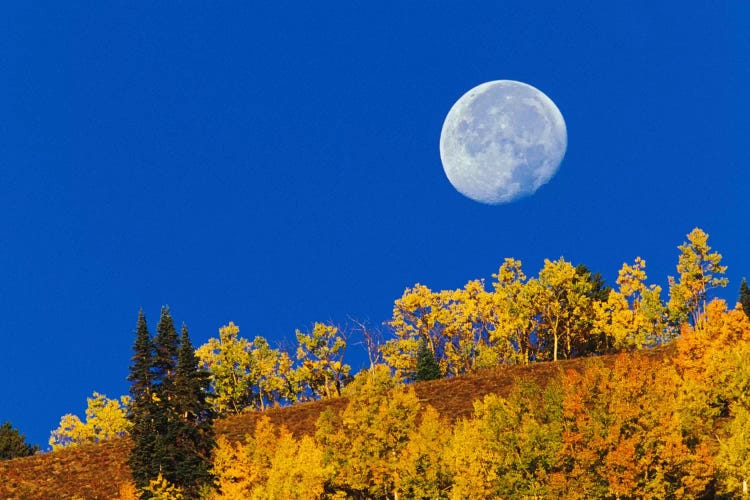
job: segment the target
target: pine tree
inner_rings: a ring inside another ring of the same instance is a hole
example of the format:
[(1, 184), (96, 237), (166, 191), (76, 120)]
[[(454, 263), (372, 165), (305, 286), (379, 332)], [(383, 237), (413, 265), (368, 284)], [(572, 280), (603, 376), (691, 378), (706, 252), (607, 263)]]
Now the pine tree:
[[(152, 399), (153, 434), (152, 439), (152, 462), (158, 466), (158, 472), (171, 483), (181, 486), (176, 480), (178, 463), (177, 451), (174, 441), (174, 431), (172, 427), (176, 421), (174, 405), (176, 401), (175, 386), (175, 379), (179, 346), (179, 339), (168, 306), (163, 306), (157, 327), (157, 331), (153, 339), (154, 355), (152, 362), (152, 370), (154, 377), (154, 393)], [(150, 479), (157, 478), (153, 475)]]
[(127, 378), (131, 383), (130, 393), (132, 398), (133, 406), (144, 399), (151, 399), (151, 394), (153, 387), (153, 374), (151, 369), (153, 364), (153, 346), (150, 337), (145, 316), (141, 309), (138, 316), (136, 331), (136, 339), (133, 348), (134, 354), (131, 359), (133, 363), (130, 367), (130, 373)]
[(440, 367), (434, 355), (427, 345), (426, 341), (422, 340), (417, 352), (416, 363), (416, 369), (414, 377), (414, 382), (440, 379), (442, 375)]
[(200, 369), (187, 330), (183, 325), (181, 342), (176, 332), (169, 308), (162, 308), (156, 335), (151, 340), (142, 310), (139, 316), (130, 375), (132, 404), (128, 418), (133, 422), (133, 445), (128, 463), (131, 468), (135, 484), (141, 489), (145, 498), (150, 498), (148, 491), (143, 489), (160, 476), (183, 490), (189, 498), (197, 497), (200, 486), (210, 482), (211, 455), (214, 446), (213, 429), (213, 414), (207, 401), (208, 373)]
[(207, 391), (210, 383), (208, 372), (199, 367), (194, 348), (190, 341), (187, 327), (183, 325), (174, 382), (175, 397), (172, 407), (173, 421), (170, 426), (171, 441), (175, 447), (175, 465), (173, 483), (182, 486), (187, 493), (197, 495), (198, 489), (201, 485), (209, 483), (211, 479), (211, 456), (215, 444), (213, 430), (213, 412), (207, 398)]
[(133, 446), (128, 461), (136, 486), (141, 487), (147, 486), (150, 480), (158, 475), (159, 465), (155, 458), (156, 444), (153, 439), (156, 432), (154, 419), (155, 405), (153, 394), (154, 375), (152, 370), (154, 354), (153, 347), (144, 313), (140, 309), (135, 333), (136, 337), (133, 348), (134, 353), (128, 379), (131, 383), (130, 391), (131, 401), (128, 414), (128, 418), (132, 423), (131, 437), (133, 441)]
[(608, 300), (610, 291), (613, 289), (608, 286), (599, 272), (593, 273), (589, 270), (587, 266), (583, 264), (579, 264), (576, 268), (576, 274), (581, 278), (585, 279), (591, 284), (591, 288), (587, 295), (592, 299), (597, 301), (604, 302)]
[(39, 446), (26, 443), (24, 435), (20, 433), (17, 429), (13, 428), (10, 422), (5, 422), (0, 428), (0, 460), (10, 459), (20, 457), (31, 456), (39, 450)]
[(744, 311), (746, 315), (750, 318), (750, 288), (747, 283), (747, 279), (743, 278), (740, 286), (738, 302), (741, 304)]
[(172, 319), (168, 305), (161, 308), (161, 314), (159, 322), (157, 326), (157, 332), (153, 340), (154, 348), (153, 371), (154, 374), (155, 388), (159, 400), (166, 401), (173, 399), (174, 395), (173, 381), (177, 364), (179, 345), (179, 338)]

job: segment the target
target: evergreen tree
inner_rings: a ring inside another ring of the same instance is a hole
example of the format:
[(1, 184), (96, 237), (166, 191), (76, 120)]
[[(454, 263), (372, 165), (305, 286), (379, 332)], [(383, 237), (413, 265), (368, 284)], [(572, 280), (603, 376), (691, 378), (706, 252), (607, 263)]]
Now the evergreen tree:
[(170, 481), (180, 486), (190, 495), (197, 495), (199, 487), (211, 481), (212, 453), (215, 444), (213, 430), (213, 412), (207, 398), (207, 391), (210, 384), (209, 373), (199, 367), (195, 351), (190, 341), (187, 328), (183, 325), (174, 382), (175, 397), (172, 407), (172, 422), (170, 422), (170, 441), (175, 445), (175, 461), (174, 476)]
[(20, 433), (17, 429), (13, 428), (10, 422), (5, 422), (0, 428), (0, 460), (10, 459), (20, 457), (31, 456), (39, 450), (39, 446), (26, 443), (24, 435)]
[(142, 309), (139, 312), (136, 329), (136, 339), (133, 348), (134, 353), (131, 359), (130, 373), (126, 379), (131, 382), (130, 392), (133, 406), (145, 399), (151, 399), (151, 395), (154, 377), (152, 372), (153, 358), (153, 347), (147, 325), (146, 319)]
[(744, 311), (746, 315), (750, 318), (750, 288), (747, 283), (747, 279), (743, 278), (740, 286), (738, 302), (741, 304)]
[(422, 338), (417, 352), (416, 363), (416, 370), (414, 376), (414, 382), (440, 379), (442, 376), (441, 369), (434, 355), (427, 345), (426, 341)]
[(587, 266), (583, 264), (579, 264), (576, 268), (576, 274), (581, 278), (588, 280), (591, 285), (591, 289), (587, 294), (590, 298), (597, 301), (604, 302), (608, 300), (611, 289), (605, 282), (600, 272), (591, 273)]
[[(174, 407), (176, 402), (175, 383), (179, 345), (179, 339), (168, 306), (163, 306), (153, 341), (153, 349), (152, 372), (154, 376), (154, 391), (151, 408), (152, 426), (151, 460), (153, 465), (158, 468), (158, 472), (171, 483), (181, 486), (176, 480), (177, 476), (178, 458), (174, 438), (174, 430), (172, 426), (176, 423), (176, 411)], [(156, 479), (155, 475), (148, 479)]]
[(160, 476), (183, 490), (189, 498), (197, 498), (200, 486), (210, 482), (211, 455), (214, 446), (213, 429), (213, 413), (206, 399), (209, 382), (209, 374), (200, 368), (186, 327), (183, 327), (181, 342), (176, 332), (169, 308), (162, 308), (156, 334), (151, 340), (142, 310), (139, 314), (133, 360), (129, 377), (133, 401), (128, 418), (133, 422), (133, 445), (129, 460), (135, 484), (143, 493), (143, 498), (150, 498), (150, 493), (144, 488)]
[(134, 353), (128, 379), (131, 383), (130, 391), (131, 401), (128, 414), (128, 418), (132, 423), (131, 437), (133, 441), (133, 445), (128, 461), (136, 486), (140, 488), (147, 486), (152, 478), (158, 477), (159, 469), (159, 463), (155, 458), (156, 444), (154, 438), (156, 433), (154, 417), (155, 410), (154, 391), (154, 375), (152, 370), (154, 359), (153, 346), (144, 313), (140, 309), (135, 333), (136, 337), (133, 348)]
[[(593, 316), (577, 326), (579, 331), (573, 350), (576, 356), (582, 356), (594, 353), (600, 353), (604, 351), (607, 344), (606, 335), (593, 333)], [(600, 272), (592, 273), (585, 264), (579, 264), (575, 269), (577, 280), (587, 281), (589, 286), (583, 288), (588, 289), (584, 294), (591, 299), (592, 303), (598, 303), (607, 302), (612, 288), (606, 284)]]
[(174, 395), (174, 379), (178, 358), (179, 342), (179, 338), (172, 319), (168, 305), (161, 308), (161, 314), (159, 322), (157, 325), (157, 332), (153, 340), (154, 347), (153, 370), (156, 388), (155, 388), (158, 399), (164, 402), (173, 399)]

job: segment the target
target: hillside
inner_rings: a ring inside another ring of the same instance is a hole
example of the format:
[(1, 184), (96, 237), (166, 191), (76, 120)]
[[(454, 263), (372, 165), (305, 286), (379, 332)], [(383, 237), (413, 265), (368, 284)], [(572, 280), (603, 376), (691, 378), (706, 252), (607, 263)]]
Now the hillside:
[[(99, 499), (117, 498), (121, 487), (129, 478), (129, 471), (125, 463), (130, 445), (129, 439), (124, 438), (7, 461), (0, 461), (0, 498), (66, 499), (70, 498)], [(561, 369), (583, 370), (587, 358), (534, 364), (529, 366), (504, 366), (458, 377), (414, 384), (418, 398), (425, 405), (431, 405), (442, 415), (452, 420), (471, 415), (474, 401), (490, 393), (507, 395), (517, 380), (533, 380), (542, 385)], [(344, 397), (268, 410), (264, 412), (251, 412), (216, 421), (216, 433), (238, 441), (254, 429), (256, 420), (262, 415), (267, 415), (274, 424), (284, 425), (296, 435), (315, 433), (315, 422), (322, 411), (330, 408), (340, 412), (348, 403)], [(635, 356), (647, 356), (659, 359), (671, 356), (674, 351), (674, 345), (631, 354)], [(606, 365), (614, 361), (614, 356), (603, 356)]]

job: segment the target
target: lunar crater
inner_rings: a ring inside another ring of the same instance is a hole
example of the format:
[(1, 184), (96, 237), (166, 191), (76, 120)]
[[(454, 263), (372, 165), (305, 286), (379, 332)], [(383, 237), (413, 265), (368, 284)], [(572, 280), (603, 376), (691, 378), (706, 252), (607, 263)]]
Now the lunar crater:
[(445, 173), (452, 185), (462, 194), (476, 201), (489, 204), (506, 203), (533, 193), (555, 175), (567, 149), (567, 133), (563, 117), (556, 105), (543, 93), (530, 85), (510, 80), (499, 80), (479, 85), (462, 96), (450, 110), (444, 122), (440, 140), (440, 153)]

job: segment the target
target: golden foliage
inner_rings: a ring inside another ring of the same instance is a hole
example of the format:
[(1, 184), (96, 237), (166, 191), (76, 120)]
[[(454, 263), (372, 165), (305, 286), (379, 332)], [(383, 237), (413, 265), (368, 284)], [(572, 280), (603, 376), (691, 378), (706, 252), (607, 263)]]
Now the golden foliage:
[(157, 478), (153, 479), (149, 483), (149, 485), (144, 488), (144, 491), (149, 493), (152, 500), (183, 500), (184, 496), (180, 488), (172, 484), (160, 474), (159, 474)]
[(258, 421), (253, 436), (248, 435), (244, 443), (231, 443), (223, 437), (218, 438), (213, 471), (216, 477), (218, 492), (211, 498), (220, 499), (234, 499), (319, 498), (323, 492), (323, 487), (328, 471), (323, 464), (323, 452), (311, 437), (305, 436), (298, 441), (284, 428), (276, 428), (267, 417)]
[(106, 395), (94, 392), (92, 398), (87, 398), (86, 421), (82, 422), (77, 415), (67, 414), (62, 417), (58, 428), (52, 431), (49, 442), (53, 450), (79, 445), (88, 442), (96, 442), (127, 434), (132, 424), (125, 418), (130, 399), (128, 396), (123, 396), (119, 399), (107, 399)]

